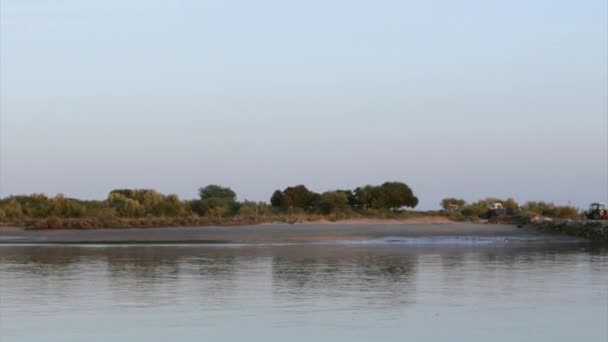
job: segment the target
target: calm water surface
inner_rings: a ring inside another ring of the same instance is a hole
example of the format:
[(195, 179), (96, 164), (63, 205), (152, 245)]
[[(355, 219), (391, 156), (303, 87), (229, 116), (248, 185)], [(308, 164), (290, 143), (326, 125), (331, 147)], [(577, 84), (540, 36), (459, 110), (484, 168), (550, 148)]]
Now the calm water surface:
[(236, 246), (0, 246), (0, 341), (248, 341), (405, 341), (608, 341), (608, 250), (584, 245), (514, 245), (494, 244), (439, 245), (387, 244), (355, 244)]

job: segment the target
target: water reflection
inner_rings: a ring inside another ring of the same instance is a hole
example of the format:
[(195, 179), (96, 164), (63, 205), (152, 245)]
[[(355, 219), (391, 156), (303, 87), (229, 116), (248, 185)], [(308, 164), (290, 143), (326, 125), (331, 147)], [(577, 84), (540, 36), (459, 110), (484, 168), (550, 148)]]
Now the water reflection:
[(151, 292), (182, 285), (184, 281), (195, 279), (202, 292), (226, 295), (237, 288), (235, 283), (269, 273), (274, 296), (287, 296), (314, 292), (318, 295), (337, 296), (344, 292), (374, 290), (374, 298), (390, 298), (390, 303), (406, 303), (416, 290), (419, 267), (424, 269), (424, 276), (439, 276), (441, 282), (451, 284), (452, 291), (469, 280), (474, 270), (484, 278), (479, 281), (500, 281), (506, 288), (515, 281), (516, 272), (508, 272), (517, 268), (523, 270), (541, 260), (546, 263), (546, 269), (558, 271), (560, 262), (574, 255), (588, 262), (588, 267), (599, 271), (605, 261), (605, 250), (589, 246), (569, 246), (505, 248), (424, 248), (408, 246), (358, 246), (296, 245), (290, 246), (256, 247), (155, 246), (103, 247), (51, 246), (13, 246), (0, 248), (0, 271), (7, 276), (18, 275), (20, 279), (42, 283), (48, 278), (54, 281), (69, 280), (84, 274), (99, 274), (115, 292), (125, 284)]
[(49, 336), (58, 336), (57, 341), (67, 334), (76, 334), (75, 341), (98, 335), (100, 340), (119, 340), (122, 335), (107, 337), (109, 331), (132, 331), (133, 335), (149, 341), (165, 340), (176, 333), (170, 327), (198, 336), (219, 340), (248, 338), (247, 331), (257, 331), (260, 336), (273, 335), (275, 339), (308, 340), (312, 337), (302, 331), (321, 331), (319, 337), (336, 340), (402, 340), (404, 328), (412, 336), (422, 339), (449, 339), (451, 331), (485, 331), (478, 340), (496, 339), (495, 330), (506, 332), (504, 340), (527, 340), (546, 324), (574, 314), (582, 321), (574, 336), (568, 326), (544, 337), (556, 340), (582, 336), (589, 340), (601, 338), (602, 330), (595, 328), (607, 315), (596, 303), (606, 296), (608, 257), (606, 249), (583, 245), (555, 245), (419, 246), (386, 244), (368, 245), (217, 246), (0, 246), (0, 310), (3, 341), (48, 340)]

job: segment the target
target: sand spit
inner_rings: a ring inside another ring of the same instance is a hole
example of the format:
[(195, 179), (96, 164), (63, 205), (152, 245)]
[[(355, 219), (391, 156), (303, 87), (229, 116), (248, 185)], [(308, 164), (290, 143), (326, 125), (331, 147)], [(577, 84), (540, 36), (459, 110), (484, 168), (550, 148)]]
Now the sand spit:
[(586, 240), (582, 239), (521, 229), (511, 225), (497, 225), (466, 223), (435, 224), (391, 223), (383, 222), (379, 224), (355, 222), (291, 224), (272, 224), (249, 226), (225, 226), (115, 229), (67, 230), (28, 230), (21, 228), (0, 228), (0, 243), (11, 244), (22, 243), (33, 244), (64, 243), (69, 244), (172, 243), (241, 243), (252, 244), (275, 243), (313, 243), (343, 241), (396, 240), (424, 238), (431, 238), (435, 241), (439, 241), (443, 238), (451, 240), (455, 238), (465, 239), (491, 239), (495, 241), (569, 242)]

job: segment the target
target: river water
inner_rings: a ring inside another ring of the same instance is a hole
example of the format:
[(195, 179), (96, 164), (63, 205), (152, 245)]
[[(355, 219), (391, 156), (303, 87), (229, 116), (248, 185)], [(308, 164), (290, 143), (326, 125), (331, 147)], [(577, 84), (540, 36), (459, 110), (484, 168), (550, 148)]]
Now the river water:
[(146, 245), (112, 246), (94, 245), (0, 246), (0, 342), (61, 341), (403, 341), (608, 341), (608, 250), (584, 244), (425, 243), (386, 243), (274, 245)]

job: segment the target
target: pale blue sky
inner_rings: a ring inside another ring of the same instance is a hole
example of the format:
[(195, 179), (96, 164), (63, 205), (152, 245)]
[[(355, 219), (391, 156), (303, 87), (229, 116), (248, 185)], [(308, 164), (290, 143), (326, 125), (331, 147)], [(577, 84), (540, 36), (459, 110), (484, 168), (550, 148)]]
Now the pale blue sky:
[(421, 200), (421, 208), (435, 208), (442, 197), (455, 196), (471, 200), (489, 196), (515, 197), (521, 200), (543, 199), (585, 207), (589, 201), (608, 199), (608, 137), (607, 6), (605, 0), (563, 1), (471, 1), (387, 1), (325, 0), (291, 1), (17, 0), (1, 0), (0, 15), (0, 196), (37, 192), (103, 199), (111, 189), (123, 187), (153, 188), (191, 198), (200, 186), (215, 182), (234, 188), (242, 199), (267, 200), (274, 189), (302, 183), (317, 191), (399, 180), (410, 184)]

